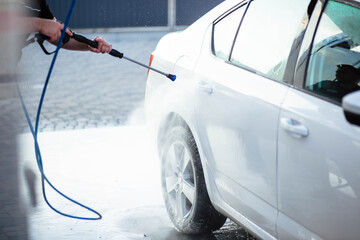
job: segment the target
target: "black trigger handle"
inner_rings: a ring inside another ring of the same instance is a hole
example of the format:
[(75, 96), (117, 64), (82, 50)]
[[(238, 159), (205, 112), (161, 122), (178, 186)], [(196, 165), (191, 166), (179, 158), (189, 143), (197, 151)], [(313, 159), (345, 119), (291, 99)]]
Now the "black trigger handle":
[[(45, 48), (43, 44), (45, 40), (49, 40), (50, 39), (49, 37), (45, 35), (40, 33), (36, 33), (35, 36), (35, 42), (36, 40), (45, 54), (50, 55), (54, 53), (56, 51), (50, 52), (48, 52), (46, 48)], [(70, 37), (66, 32), (63, 38), (61, 47), (62, 47), (67, 43), (69, 42), (70, 38)]]

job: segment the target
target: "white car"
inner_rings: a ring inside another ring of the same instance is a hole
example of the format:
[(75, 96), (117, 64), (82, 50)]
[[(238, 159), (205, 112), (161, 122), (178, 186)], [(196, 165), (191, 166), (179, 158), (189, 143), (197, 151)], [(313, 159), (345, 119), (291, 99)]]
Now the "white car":
[(162, 167), (162, 181), (165, 203), (169, 216), (178, 230), (183, 233), (194, 234), (219, 229), (228, 217), (262, 239), (360, 239), (360, 75), (360, 0), (226, 0), (182, 32), (169, 33), (161, 39), (151, 57), (151, 66), (176, 75), (177, 79), (173, 82), (153, 70), (148, 73), (145, 102), (148, 120), (155, 134)]

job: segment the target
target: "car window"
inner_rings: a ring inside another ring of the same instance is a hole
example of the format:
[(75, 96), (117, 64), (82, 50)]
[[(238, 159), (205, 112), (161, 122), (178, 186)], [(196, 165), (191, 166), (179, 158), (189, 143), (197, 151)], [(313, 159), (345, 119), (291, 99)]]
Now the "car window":
[(240, 7), (224, 17), (219, 21), (215, 22), (213, 30), (213, 50), (215, 55), (220, 58), (224, 60), (229, 60), (230, 53), (235, 37), (237, 31), (241, 20), (246, 8), (246, 3)]
[(306, 11), (309, 1), (299, 0), (283, 0), (277, 1), (275, 5), (273, 1), (265, 0), (253, 0), (250, 4), (239, 30), (231, 57), (232, 62), (260, 73), (277, 80), (282, 80), (283, 78), (288, 57), (294, 40), (302, 19)]
[(360, 9), (356, 7), (333, 1), (329, 1), (321, 18), (314, 40), (311, 52), (305, 85), (306, 89), (324, 97), (340, 103), (343, 97), (347, 94), (353, 91), (360, 90), (359, 82), (360, 78)]

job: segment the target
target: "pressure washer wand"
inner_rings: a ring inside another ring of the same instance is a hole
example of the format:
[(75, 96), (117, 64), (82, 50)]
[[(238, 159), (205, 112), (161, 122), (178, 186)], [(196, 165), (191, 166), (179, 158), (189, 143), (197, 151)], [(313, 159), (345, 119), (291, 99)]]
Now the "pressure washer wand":
[[(171, 80), (171, 81), (175, 81), (176, 79), (176, 75), (166, 73), (157, 69), (144, 64), (132, 59), (125, 56), (124, 55), (124, 54), (114, 49), (112, 49), (112, 50), (109, 54), (112, 56), (125, 59), (141, 66), (156, 72), (165, 76)], [(98, 47), (98, 43), (95, 41), (93, 41), (81, 35), (77, 34), (73, 32), (73, 34), (72, 38), (73, 38), (78, 41), (86, 44), (94, 48), (96, 48)]]

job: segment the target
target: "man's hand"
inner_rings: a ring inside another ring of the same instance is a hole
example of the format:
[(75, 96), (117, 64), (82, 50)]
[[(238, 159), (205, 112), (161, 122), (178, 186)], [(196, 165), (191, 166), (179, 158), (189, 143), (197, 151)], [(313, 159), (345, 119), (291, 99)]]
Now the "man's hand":
[(97, 48), (93, 48), (89, 46), (90, 51), (97, 53), (107, 53), (111, 52), (112, 48), (112, 45), (108, 43), (105, 39), (99, 36), (96, 37), (92, 40), (95, 41), (98, 43), (98, 47)]
[[(56, 45), (61, 35), (61, 31), (63, 30), (64, 26), (62, 23), (55, 21), (57, 20), (42, 19), (38, 19), (39, 23), (39, 32), (44, 35), (50, 38), (49, 39), (48, 41)], [(72, 34), (70, 30), (68, 29), (66, 29), (66, 33), (70, 36), (72, 36)]]

